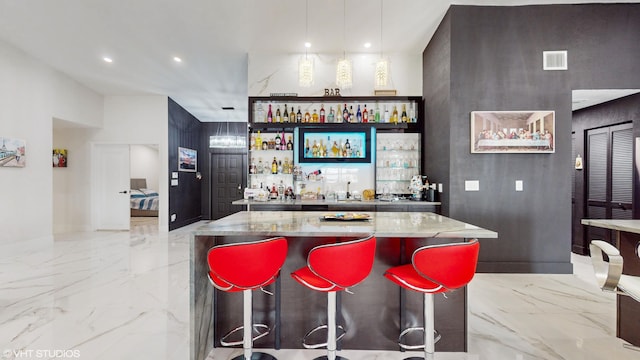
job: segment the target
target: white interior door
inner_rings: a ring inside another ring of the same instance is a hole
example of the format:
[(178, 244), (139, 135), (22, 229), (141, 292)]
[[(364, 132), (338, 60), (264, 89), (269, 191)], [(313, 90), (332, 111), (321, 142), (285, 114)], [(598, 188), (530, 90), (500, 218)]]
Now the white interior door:
[(97, 230), (130, 230), (130, 212), (129, 208), (130, 198), (130, 152), (129, 145), (113, 145), (99, 144), (94, 147), (95, 154), (94, 161), (96, 171), (94, 179), (96, 204), (95, 208), (96, 214)]

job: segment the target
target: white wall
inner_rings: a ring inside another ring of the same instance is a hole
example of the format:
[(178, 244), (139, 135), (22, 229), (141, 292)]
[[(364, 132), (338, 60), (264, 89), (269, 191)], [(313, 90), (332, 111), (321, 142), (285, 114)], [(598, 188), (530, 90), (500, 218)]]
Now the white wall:
[(0, 245), (27, 240), (51, 240), (53, 223), (53, 175), (51, 158), (52, 146), (52, 118), (58, 117), (84, 124), (102, 124), (102, 97), (60, 73), (44, 65), (9, 44), (0, 41), (0, 113), (0, 135), (26, 140), (26, 166), (22, 168), (0, 168), (0, 241)]
[[(275, 54), (253, 53), (249, 55), (248, 77), (249, 96), (268, 96), (272, 93), (296, 93), (300, 96), (324, 96), (324, 88), (335, 88), (336, 72), (336, 64), (343, 54), (308, 54), (314, 61), (314, 85), (308, 88), (303, 88), (298, 85), (298, 61), (303, 54)], [(397, 90), (397, 96), (422, 96), (422, 54), (407, 54), (395, 53), (385, 55), (389, 61), (390, 67), (390, 80), (387, 88)], [(340, 90), (343, 96), (374, 96), (374, 71), (375, 63), (380, 58), (379, 54), (346, 54), (353, 61), (353, 88)]]
[[(66, 176), (64, 184), (55, 183), (55, 187), (67, 192), (55, 202), (56, 208), (55, 232), (82, 231), (92, 230), (93, 218), (92, 205), (96, 201), (92, 198), (95, 193), (93, 188), (92, 151), (94, 144), (138, 144), (159, 145), (158, 150), (159, 159), (168, 159), (167, 151), (168, 135), (168, 98), (164, 96), (105, 96), (104, 101), (104, 126), (100, 128), (74, 128), (56, 129), (54, 135), (56, 147), (69, 149), (69, 167), (64, 169)], [(159, 222), (160, 229), (168, 230), (167, 214), (168, 210), (168, 185), (166, 177), (159, 174), (167, 174), (167, 160), (158, 162), (157, 178), (153, 180), (160, 195)]]
[(147, 180), (147, 188), (152, 189), (157, 191), (159, 188), (160, 164), (160, 160), (158, 146), (138, 145), (130, 145), (130, 178), (143, 178)]

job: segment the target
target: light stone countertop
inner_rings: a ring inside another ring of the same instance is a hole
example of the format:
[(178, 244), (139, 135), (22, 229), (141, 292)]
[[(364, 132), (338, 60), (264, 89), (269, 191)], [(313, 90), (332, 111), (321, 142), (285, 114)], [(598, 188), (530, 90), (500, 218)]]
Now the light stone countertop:
[(630, 220), (608, 219), (582, 219), (581, 222), (584, 225), (592, 226), (596, 227), (609, 229), (616, 230), (633, 233), (640, 234), (640, 220)]
[(452, 219), (430, 212), (366, 212), (372, 219), (363, 221), (328, 221), (320, 219), (325, 215), (336, 214), (325, 211), (242, 211), (209, 223), (198, 228), (193, 232), (193, 236), (241, 236), (255, 235), (268, 237), (275, 236), (309, 236), (313, 237), (330, 236), (365, 236), (373, 234), (379, 237), (408, 237), (425, 238), (429, 237), (458, 238), (497, 238), (498, 234), (493, 231)]

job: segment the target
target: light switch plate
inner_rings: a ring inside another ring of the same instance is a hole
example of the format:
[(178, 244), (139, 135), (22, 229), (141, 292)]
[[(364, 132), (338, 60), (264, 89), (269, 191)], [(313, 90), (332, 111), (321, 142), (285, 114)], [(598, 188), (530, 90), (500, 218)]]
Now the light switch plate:
[(516, 180), (515, 183), (515, 191), (523, 191), (523, 180)]
[(465, 183), (465, 191), (479, 191), (479, 180), (466, 180)]
[(171, 186), (178, 186), (178, 179), (172, 179), (171, 182)]

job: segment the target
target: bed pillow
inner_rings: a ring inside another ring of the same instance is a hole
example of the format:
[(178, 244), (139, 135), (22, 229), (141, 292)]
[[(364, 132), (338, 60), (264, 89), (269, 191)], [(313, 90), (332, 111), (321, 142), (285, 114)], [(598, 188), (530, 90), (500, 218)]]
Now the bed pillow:
[(137, 189), (131, 189), (130, 192), (131, 198), (142, 198), (146, 197), (145, 193)]
[(145, 189), (143, 188), (139, 190), (145, 195), (148, 196), (159, 196), (157, 192), (155, 190), (149, 189)]

